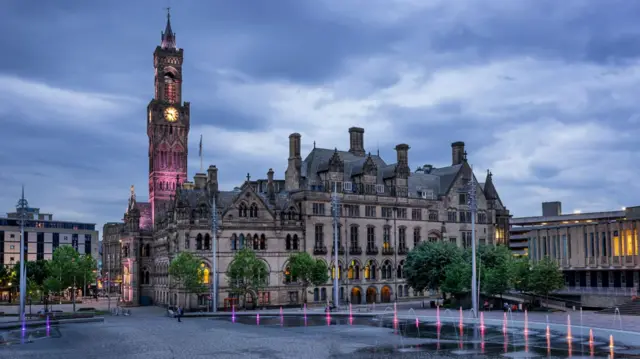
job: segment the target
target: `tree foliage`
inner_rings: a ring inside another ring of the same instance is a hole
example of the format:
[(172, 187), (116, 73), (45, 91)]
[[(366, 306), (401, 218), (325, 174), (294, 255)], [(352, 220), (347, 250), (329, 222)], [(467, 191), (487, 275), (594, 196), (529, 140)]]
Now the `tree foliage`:
[(470, 292), (472, 273), (472, 267), (469, 262), (459, 257), (458, 259), (444, 267), (445, 275), (440, 288), (442, 292), (452, 294), (455, 298), (459, 299), (464, 295)]
[(565, 286), (564, 276), (559, 266), (555, 261), (548, 257), (544, 257), (543, 259), (534, 263), (531, 269), (529, 286), (532, 291), (537, 294), (543, 296), (548, 296), (548, 294), (556, 290), (564, 288)]
[(454, 244), (447, 242), (424, 242), (408, 253), (405, 263), (404, 270), (404, 275), (408, 284), (415, 290), (420, 291), (427, 289), (436, 290), (440, 289), (446, 277), (446, 269), (450, 264), (462, 261), (463, 251)]
[(200, 294), (206, 290), (206, 286), (204, 284), (204, 269), (201, 260), (189, 252), (180, 252), (171, 262), (169, 268), (169, 273), (173, 280), (185, 290), (185, 294), (190, 293)]
[[(43, 285), (45, 280), (48, 276), (48, 269), (47, 261), (43, 260), (38, 260), (36, 261), (27, 261), (26, 264), (27, 280), (33, 281), (36, 285), (41, 286)], [(20, 263), (19, 261), (14, 265), (13, 270), (16, 274), (15, 279), (16, 283), (12, 283), (18, 288), (19, 284)]]
[(255, 293), (268, 285), (269, 270), (265, 262), (257, 257), (254, 251), (249, 248), (244, 248), (237, 252), (227, 271), (228, 282), (232, 292), (242, 298), (244, 306), (246, 296), (250, 295), (255, 303)]
[(510, 276), (512, 280), (512, 288), (523, 293), (531, 290), (530, 286), (531, 268), (529, 259), (525, 257), (519, 258), (514, 258), (511, 264), (510, 269)]
[[(96, 260), (89, 255), (81, 255), (71, 246), (65, 245), (57, 248), (54, 252), (51, 260), (46, 262), (44, 271), (45, 275), (42, 281), (46, 289), (53, 291), (60, 292), (66, 288), (77, 286), (78, 283), (82, 283), (86, 277), (87, 282), (95, 280)], [(39, 279), (33, 278), (34, 282), (37, 283)], [(27, 276), (29, 279), (29, 272)]]
[(502, 245), (496, 246), (480, 246), (478, 249), (480, 264), (481, 285), (480, 288), (483, 293), (490, 296), (494, 296), (501, 295), (512, 288), (512, 281), (511, 270), (513, 259), (511, 252), (506, 246)]
[(326, 284), (329, 279), (328, 269), (325, 263), (321, 260), (315, 259), (307, 252), (301, 252), (299, 253), (293, 254), (289, 257), (289, 261), (288, 263), (290, 272), (289, 275), (300, 283), (304, 289), (304, 297), (306, 303), (307, 288), (312, 285), (315, 286)]

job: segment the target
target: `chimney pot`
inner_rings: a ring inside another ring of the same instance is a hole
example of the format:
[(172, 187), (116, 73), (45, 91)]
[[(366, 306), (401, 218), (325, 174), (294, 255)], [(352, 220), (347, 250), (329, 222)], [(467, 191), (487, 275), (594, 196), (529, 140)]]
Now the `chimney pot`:
[(462, 163), (465, 159), (465, 143), (461, 141), (456, 141), (458, 142), (454, 142), (451, 144), (452, 150), (452, 165), (457, 165), (462, 164)]
[(350, 140), (350, 147), (349, 152), (355, 155), (365, 157), (366, 153), (364, 149), (364, 128), (356, 127), (349, 128)]

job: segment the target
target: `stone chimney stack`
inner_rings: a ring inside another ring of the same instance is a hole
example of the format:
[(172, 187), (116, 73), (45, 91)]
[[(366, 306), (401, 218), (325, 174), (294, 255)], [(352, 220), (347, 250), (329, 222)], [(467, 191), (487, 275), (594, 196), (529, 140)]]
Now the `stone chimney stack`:
[(218, 191), (218, 170), (216, 166), (214, 165), (210, 165), (207, 171), (207, 185), (208, 191), (212, 194), (217, 193)]
[(364, 129), (357, 127), (349, 127), (350, 141), (350, 147), (349, 152), (355, 155), (364, 157), (366, 154), (364, 148)]
[(287, 191), (297, 190), (300, 189), (300, 184), (301, 164), (302, 160), (301, 155), (301, 135), (298, 133), (292, 133), (289, 137), (289, 153), (288, 166), (285, 173), (285, 187)]
[(397, 163), (399, 166), (408, 167), (408, 150), (410, 149), (409, 145), (405, 144), (398, 144), (395, 148), (395, 149), (397, 153)]
[(462, 164), (462, 163), (465, 159), (466, 155), (465, 154), (465, 143), (461, 141), (459, 141), (451, 144), (452, 150), (452, 165), (457, 165)]
[(206, 189), (207, 179), (207, 175), (203, 173), (196, 173), (194, 177), (195, 188), (198, 189), (203, 190), (201, 189)]
[(275, 203), (275, 191), (274, 176), (274, 172), (272, 168), (270, 168), (267, 174), (268, 181), (267, 182), (267, 196), (269, 200), (271, 203)]

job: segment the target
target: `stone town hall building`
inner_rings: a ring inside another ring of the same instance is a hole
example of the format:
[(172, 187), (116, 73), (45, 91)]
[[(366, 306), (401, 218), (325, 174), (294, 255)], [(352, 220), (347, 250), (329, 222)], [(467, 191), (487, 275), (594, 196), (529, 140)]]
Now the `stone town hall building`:
[[(211, 286), (211, 217), (212, 197), (216, 198), (218, 217), (218, 302), (220, 307), (228, 305), (230, 295), (225, 273), (236, 251), (244, 247), (251, 247), (269, 268), (268, 287), (256, 294), (260, 306), (300, 303), (303, 297), (302, 288), (288, 278), (287, 259), (293, 253), (305, 251), (326, 262), (332, 276), (336, 274), (333, 258), (333, 231), (330, 201), (333, 185), (337, 186), (341, 203), (338, 271), (341, 299), (355, 303), (386, 302), (425, 295), (405, 286), (402, 269), (406, 254), (421, 241), (451, 241), (460, 246), (469, 246), (471, 241), (471, 214), (468, 204), (468, 194), (463, 191), (472, 173), (463, 142), (452, 143), (452, 165), (440, 168), (426, 165), (411, 173), (409, 166), (409, 145), (396, 145), (396, 158), (392, 164), (364, 149), (364, 128), (351, 127), (349, 150), (315, 148), (303, 158), (301, 151), (301, 135), (296, 133), (289, 135), (289, 158), (284, 180), (276, 179), (273, 169), (266, 171), (266, 179), (251, 179), (248, 174), (241, 186), (231, 191), (221, 190), (218, 185), (219, 169), (211, 165), (205, 173), (196, 173), (192, 183), (187, 177), (187, 148), (190, 123), (190, 103), (182, 101), (182, 77), (183, 50), (176, 47), (176, 40), (168, 18), (161, 44), (154, 51), (155, 95), (148, 105), (147, 132), (149, 140), (149, 202), (138, 201), (133, 189), (123, 223), (106, 224), (104, 234), (113, 234), (104, 246), (105, 262), (119, 260), (112, 272), (121, 274), (123, 300), (134, 305), (182, 305), (193, 308), (209, 304), (209, 294), (191, 295), (187, 305), (179, 287), (168, 276), (169, 263), (180, 251), (189, 251), (200, 257), (206, 273), (205, 282)], [(492, 182), (492, 174), (487, 172), (486, 181), (477, 185), (477, 235), (480, 243), (501, 243), (507, 240), (509, 212), (502, 203)], [(331, 297), (332, 282), (309, 290), (308, 301), (322, 303)]]

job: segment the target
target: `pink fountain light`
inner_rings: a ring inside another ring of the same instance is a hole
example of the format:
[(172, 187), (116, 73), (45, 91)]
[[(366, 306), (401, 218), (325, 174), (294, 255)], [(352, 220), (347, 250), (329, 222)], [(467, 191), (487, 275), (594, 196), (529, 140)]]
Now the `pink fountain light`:
[(349, 303), (349, 324), (352, 325), (353, 321), (352, 309), (352, 305), (353, 304)]
[(459, 309), (459, 327), (462, 328), (463, 328), (463, 310), (461, 306)]
[(232, 304), (232, 323), (235, 323), (236, 321), (235, 307), (236, 306)]
[(258, 312), (256, 315), (256, 325), (260, 325), (260, 315)]
[(393, 320), (394, 328), (397, 328), (398, 324), (397, 309), (397, 303), (394, 303), (394, 316)]
[(546, 337), (549, 338), (550, 338), (550, 328), (548, 324), (546, 326)]
[(327, 326), (330, 326), (331, 324), (331, 317), (329, 308), (327, 308), (326, 312), (326, 316)]
[(588, 340), (589, 345), (593, 345), (594, 343), (594, 338), (593, 331), (594, 330), (590, 329), (589, 334), (589, 342)]
[(571, 324), (571, 319), (570, 315), (567, 315), (567, 340), (571, 341), (573, 338), (572, 339)]
[(528, 313), (526, 309), (525, 308), (524, 317), (524, 332), (525, 336), (528, 335)]
[(481, 312), (480, 315), (480, 329), (482, 334), (484, 335), (484, 331), (486, 327), (485, 328), (484, 316), (484, 312)]
[(440, 307), (438, 304), (437, 308), (436, 317), (436, 324), (439, 328), (441, 326), (440, 313)]
[(613, 335), (610, 335), (609, 342), (609, 347), (612, 352), (613, 350), (615, 346), (614, 347), (614, 342)]
[(504, 312), (503, 320), (503, 324), (502, 329), (504, 335), (507, 335), (507, 312)]
[(305, 302), (303, 306), (303, 310), (305, 326), (307, 325), (307, 306)]
[(417, 316), (415, 320), (416, 328), (419, 328), (419, 320)]

